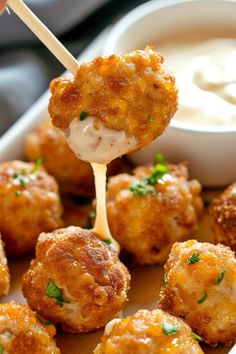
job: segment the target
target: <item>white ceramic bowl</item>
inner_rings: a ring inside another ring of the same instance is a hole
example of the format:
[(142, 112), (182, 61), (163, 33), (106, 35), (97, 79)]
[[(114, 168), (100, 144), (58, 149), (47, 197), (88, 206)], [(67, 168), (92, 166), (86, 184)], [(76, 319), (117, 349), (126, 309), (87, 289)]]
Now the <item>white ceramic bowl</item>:
[[(221, 31), (228, 31), (235, 34), (236, 39), (236, 1), (222, 0), (169, 1), (150, 1), (132, 11), (119, 21), (111, 32), (106, 43), (104, 54), (127, 52), (134, 49), (142, 49), (148, 44), (152, 44), (165, 37), (175, 34), (175, 30), (182, 31), (189, 31), (198, 29), (208, 29), (216, 32), (216, 36), (220, 36)], [(137, 153), (130, 156), (131, 160), (137, 164), (144, 163), (152, 158), (157, 151), (162, 152), (169, 161), (176, 162), (183, 160), (189, 161), (190, 171), (191, 175), (199, 179), (204, 186), (213, 187), (226, 185), (236, 180), (236, 164), (234, 160), (234, 154), (236, 151), (236, 128), (231, 128), (203, 126), (195, 126), (188, 124), (175, 121), (172, 121), (165, 133), (150, 146)], [(209, 38), (206, 30), (206, 38)]]

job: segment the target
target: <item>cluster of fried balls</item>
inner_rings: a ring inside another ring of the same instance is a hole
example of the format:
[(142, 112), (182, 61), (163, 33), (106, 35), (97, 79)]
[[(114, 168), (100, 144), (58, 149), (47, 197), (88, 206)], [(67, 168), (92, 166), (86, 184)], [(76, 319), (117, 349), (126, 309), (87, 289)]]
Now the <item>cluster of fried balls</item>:
[[(189, 180), (187, 163), (168, 164), (159, 153), (155, 162), (133, 169), (125, 159), (116, 159), (108, 166), (107, 209), (109, 225), (113, 236), (121, 245), (121, 258), (143, 266), (166, 263), (164, 281), (155, 310), (142, 310), (124, 319), (118, 318), (128, 298), (127, 294), (130, 286), (130, 273), (110, 245), (100, 239), (92, 229), (95, 217), (94, 206), (94, 181), (91, 166), (87, 163), (77, 158), (67, 145), (64, 135), (47, 120), (27, 136), (25, 154), (29, 162), (17, 161), (4, 162), (0, 166), (0, 295), (5, 295), (9, 292), (10, 277), (5, 254), (12, 259), (35, 252), (35, 257), (23, 278), (23, 294), (30, 307), (14, 302), (0, 305), (0, 353), (21, 354), (55, 354), (60, 353), (53, 338), (58, 326), (69, 333), (86, 333), (105, 327), (105, 332), (95, 350), (94, 354), (144, 354), (148, 353), (197, 354), (203, 353), (199, 343), (233, 345), (236, 337), (236, 257), (236, 183), (231, 186), (218, 198), (214, 200), (210, 208), (216, 244), (203, 243), (190, 239), (200, 222), (204, 209), (201, 195), (201, 184), (196, 180)], [(147, 144), (163, 132), (177, 107), (177, 93), (173, 77), (163, 65), (163, 57), (148, 48), (144, 51), (137, 51), (126, 55), (98, 58), (89, 64), (81, 66), (75, 79), (57, 79), (51, 86), (52, 96), (49, 108), (55, 125), (66, 130), (70, 121), (84, 112), (97, 117), (107, 127), (125, 132), (136, 137), (141, 147)]]

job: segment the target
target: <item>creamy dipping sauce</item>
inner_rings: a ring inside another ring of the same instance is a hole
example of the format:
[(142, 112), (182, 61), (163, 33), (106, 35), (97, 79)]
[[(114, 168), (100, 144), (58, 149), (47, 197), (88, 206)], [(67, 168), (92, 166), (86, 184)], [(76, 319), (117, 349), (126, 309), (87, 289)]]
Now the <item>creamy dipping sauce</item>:
[(78, 118), (74, 119), (70, 124), (67, 134), (67, 141), (70, 147), (78, 157), (85, 161), (103, 164), (107, 164), (116, 158), (133, 150), (138, 144), (136, 138), (127, 136), (124, 131), (118, 131), (106, 128), (100, 121), (96, 122), (96, 129), (94, 126), (94, 118), (89, 116), (84, 120), (82, 121)]
[(193, 43), (195, 42), (182, 42), (177, 44), (171, 43), (158, 45), (157, 49), (165, 55), (167, 64), (171, 67), (176, 76), (177, 86), (179, 90), (179, 107), (173, 119), (174, 121), (185, 122), (196, 125), (221, 126), (236, 126), (236, 39), (215, 38), (204, 42)]

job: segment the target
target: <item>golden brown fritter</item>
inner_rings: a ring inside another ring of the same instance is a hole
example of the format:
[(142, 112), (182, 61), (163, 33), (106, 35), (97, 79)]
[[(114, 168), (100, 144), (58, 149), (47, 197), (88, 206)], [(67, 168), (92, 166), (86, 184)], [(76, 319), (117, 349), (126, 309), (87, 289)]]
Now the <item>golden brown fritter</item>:
[(0, 304), (0, 343), (1, 353), (14, 354), (60, 354), (60, 352), (51, 336), (47, 331), (47, 327), (42, 326), (36, 317), (33, 311), (32, 311), (26, 306), (13, 301), (9, 303)]
[(10, 285), (10, 276), (4, 249), (3, 242), (1, 238), (1, 233), (0, 236), (0, 296), (8, 294)]
[(201, 243), (194, 240), (190, 240), (186, 242), (174, 244), (165, 267), (165, 287), (162, 288), (160, 294), (159, 307), (173, 315), (183, 318), (193, 330), (201, 336), (205, 342), (213, 346), (219, 343), (230, 345), (234, 343), (236, 336), (236, 298), (235, 294), (236, 284), (236, 263), (235, 254), (229, 248), (219, 244), (215, 245), (207, 243)]
[[(155, 310), (151, 311), (145, 310), (140, 310), (135, 314), (120, 321), (118, 320), (108, 331), (108, 333), (105, 332), (101, 340), (101, 344), (98, 345), (93, 354), (146, 354), (150, 353), (163, 354), (204, 354), (195, 338), (194, 340), (190, 327), (180, 319), (174, 317), (160, 310)], [(107, 329), (110, 325), (108, 323)]]
[(160, 135), (168, 125), (177, 108), (177, 90), (175, 86), (175, 79), (163, 65), (164, 57), (148, 47), (143, 51), (139, 49), (128, 54), (116, 55), (112, 55), (108, 57), (99, 57), (87, 64), (80, 65), (76, 77), (71, 79), (63, 78), (58, 78), (51, 83), (51, 89), (52, 95), (49, 106), (49, 111), (54, 125), (65, 131), (73, 119), (80, 117), (81, 113), (94, 117), (105, 125), (106, 128), (125, 132), (129, 136), (134, 136), (138, 142), (138, 148), (148, 144)]
[(62, 209), (58, 191), (58, 187), (55, 179), (47, 174), (43, 168), (31, 163), (26, 163), (19, 161), (12, 161), (0, 164), (0, 231), (6, 246), (6, 253), (9, 255), (21, 255), (33, 251), (39, 234), (44, 231), (51, 231), (62, 226), (62, 219), (61, 221)]
[[(63, 133), (51, 125), (50, 121), (47, 120), (41, 124), (38, 129), (29, 134), (26, 139), (26, 155), (29, 161), (35, 162), (38, 158), (43, 157), (43, 163), (49, 174), (55, 177), (63, 194), (70, 194), (92, 198), (95, 193), (93, 172), (90, 164), (79, 159), (69, 147)], [(128, 169), (128, 167), (122, 159), (116, 159), (108, 165), (108, 175), (112, 175)]]
[(69, 228), (56, 230), (52, 233), (44, 234), (40, 235), (36, 249), (36, 258), (31, 264), (30, 268), (23, 278), (23, 293), (27, 300), (30, 307), (46, 318), (54, 322), (61, 324), (64, 330), (71, 332), (89, 332), (104, 326), (110, 320), (115, 317), (124, 305), (127, 299), (127, 293), (129, 286), (130, 276), (125, 266), (120, 262), (116, 253), (112, 248), (98, 238), (96, 234), (91, 231), (85, 230), (78, 227), (67, 227)]
[(156, 194), (150, 193), (143, 195), (135, 195), (129, 188), (136, 183), (142, 181), (148, 176), (150, 176), (153, 170), (153, 165), (139, 167), (134, 170), (134, 175), (122, 174), (116, 176), (109, 179), (107, 193), (107, 207), (109, 224), (113, 237), (120, 243), (121, 249), (127, 253), (131, 254), (136, 262), (142, 264), (148, 264), (161, 263), (165, 261), (172, 245), (175, 241), (180, 240), (187, 237), (196, 229), (203, 210), (202, 200), (199, 195), (201, 191), (201, 186), (197, 180), (188, 181), (188, 171), (184, 164), (178, 165), (169, 165), (169, 173), (164, 176), (161, 182), (150, 188), (154, 188)]
[(213, 200), (211, 209), (211, 213), (213, 220), (213, 229), (214, 235), (216, 242), (219, 242), (231, 247), (232, 250), (236, 251), (236, 182), (228, 187), (220, 197)]

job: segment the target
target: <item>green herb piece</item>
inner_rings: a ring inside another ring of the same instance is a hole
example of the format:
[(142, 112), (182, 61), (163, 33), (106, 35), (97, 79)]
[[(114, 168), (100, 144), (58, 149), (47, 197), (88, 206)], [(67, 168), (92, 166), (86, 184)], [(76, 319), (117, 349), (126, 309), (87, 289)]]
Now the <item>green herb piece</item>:
[(152, 123), (152, 119), (153, 120), (150, 114), (147, 119), (147, 120), (149, 124)]
[(86, 119), (87, 117), (87, 113), (85, 112), (81, 112), (80, 117), (80, 121), (82, 121)]
[(223, 281), (225, 274), (226, 271), (224, 270), (222, 271), (221, 272), (218, 278), (215, 283), (215, 285), (218, 285)]
[(33, 168), (30, 173), (32, 174), (34, 173), (39, 169), (43, 162), (43, 158), (41, 157), (39, 157), (35, 162), (35, 164)]
[(233, 188), (232, 191), (232, 196), (235, 197), (236, 197), (236, 188)]
[(188, 259), (186, 262), (189, 266), (190, 265), (196, 263), (200, 261), (200, 253), (193, 253)]
[(21, 192), (20, 194), (20, 191), (16, 191), (15, 194), (16, 196), (20, 196)]
[(4, 348), (0, 343), (0, 354), (3, 354), (4, 352)]
[(27, 182), (27, 180), (25, 178), (21, 177), (20, 179), (19, 177), (19, 181), (23, 188), (26, 188)]
[(19, 177), (19, 173), (14, 173), (13, 178), (15, 179)]
[(162, 329), (164, 334), (168, 335), (172, 335), (176, 334), (179, 330), (179, 329), (178, 325), (174, 324), (169, 324), (171, 323), (164, 322), (162, 325)]
[(63, 299), (62, 294), (62, 289), (61, 289), (51, 280), (49, 280), (49, 282), (45, 290), (45, 294), (49, 297), (51, 298), (55, 298), (58, 304), (61, 306), (64, 304), (62, 303), (69, 303)]
[(206, 300), (208, 296), (208, 294), (206, 290), (205, 292), (201, 298), (197, 301), (199, 305), (200, 304), (201, 304), (206, 301)]
[(154, 187), (149, 187), (146, 181), (142, 181), (134, 184), (129, 188), (131, 192), (133, 192), (134, 195), (142, 196), (147, 194), (150, 193), (154, 195), (158, 194), (157, 193)]
[(55, 325), (55, 323), (51, 321), (45, 321), (47, 322), (43, 322), (42, 325), (47, 326), (51, 325)]
[(108, 245), (111, 245), (112, 244), (112, 240), (110, 239), (108, 239), (106, 240), (103, 241)]
[(92, 210), (91, 209), (88, 213), (88, 216), (92, 219), (96, 218), (96, 212)]
[(197, 334), (193, 332), (191, 333), (193, 338), (199, 342), (203, 342), (203, 341), (202, 337)]
[(155, 165), (151, 173), (152, 174), (143, 180), (144, 181), (137, 182), (130, 187), (129, 189), (136, 195), (142, 196), (147, 194), (148, 193), (152, 193), (150, 194), (156, 195), (157, 193), (156, 189), (152, 186), (154, 186), (162, 179), (165, 174), (169, 172), (168, 166), (162, 154), (157, 154), (155, 158)]

